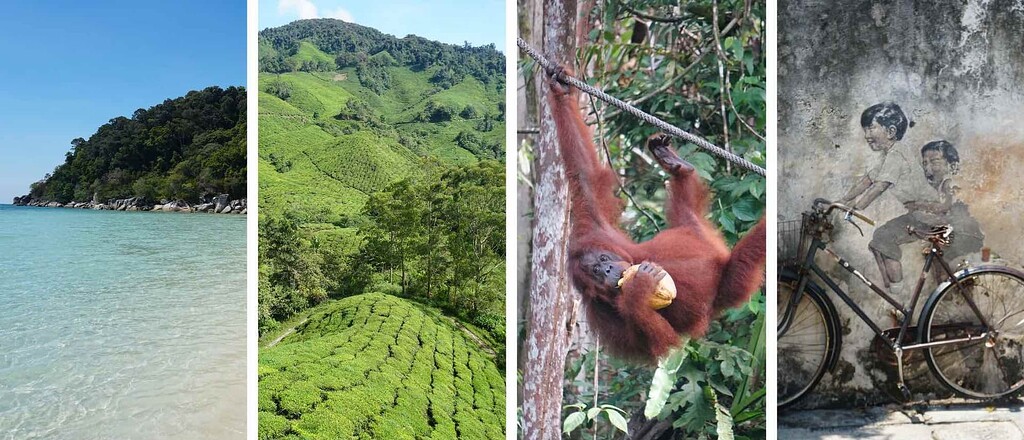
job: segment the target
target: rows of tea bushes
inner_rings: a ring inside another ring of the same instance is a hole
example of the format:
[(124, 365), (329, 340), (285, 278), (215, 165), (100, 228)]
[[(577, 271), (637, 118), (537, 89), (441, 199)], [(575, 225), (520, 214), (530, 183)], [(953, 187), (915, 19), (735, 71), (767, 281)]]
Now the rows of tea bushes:
[(262, 349), (259, 358), (259, 439), (330, 439), (347, 438), (370, 439), (487, 439), (504, 438), (505, 391), (503, 376), (484, 351), (445, 318), (435, 313), (426, 314), (418, 304), (389, 295), (370, 293), (338, 300), (313, 313), (303, 325), (272, 347)]

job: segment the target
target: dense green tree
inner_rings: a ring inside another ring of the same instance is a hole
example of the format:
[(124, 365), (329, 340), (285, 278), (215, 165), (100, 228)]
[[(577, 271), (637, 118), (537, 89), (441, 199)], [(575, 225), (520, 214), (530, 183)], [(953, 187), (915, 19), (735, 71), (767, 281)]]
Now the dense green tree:
[(293, 215), (287, 214), (280, 217), (261, 217), (259, 223), (259, 283), (261, 288), (260, 325), (261, 329), (270, 328), (277, 322), (305, 308), (318, 303), (327, 298), (327, 289), (331, 287), (330, 281), (322, 271), (324, 260), (322, 255), (314, 245), (301, 237), (298, 228), (299, 222)]
[(453, 257), (452, 266), (452, 288), (462, 295), (451, 299), (453, 303), (467, 310), (471, 316), (477, 316), (487, 305), (500, 303), (498, 295), (504, 295), (504, 284), (497, 289), (492, 284), (496, 269), (504, 267), (505, 250), (504, 167), (498, 162), (484, 161), (475, 165), (453, 170), (443, 178), (452, 188), (458, 188), (448, 205), (451, 235), (449, 242), (450, 253)]

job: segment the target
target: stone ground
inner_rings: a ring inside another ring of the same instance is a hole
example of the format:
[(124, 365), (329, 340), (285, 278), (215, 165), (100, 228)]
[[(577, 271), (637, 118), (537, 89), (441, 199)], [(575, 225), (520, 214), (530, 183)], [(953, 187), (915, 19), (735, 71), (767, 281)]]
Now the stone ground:
[(903, 405), (892, 405), (862, 409), (798, 410), (788, 411), (779, 415), (778, 440), (834, 440), (847, 439), (900, 440), (904, 439), (943, 440), (993, 439), (1002, 440), (1024, 440), (1024, 402), (1019, 401), (989, 405), (956, 400)]

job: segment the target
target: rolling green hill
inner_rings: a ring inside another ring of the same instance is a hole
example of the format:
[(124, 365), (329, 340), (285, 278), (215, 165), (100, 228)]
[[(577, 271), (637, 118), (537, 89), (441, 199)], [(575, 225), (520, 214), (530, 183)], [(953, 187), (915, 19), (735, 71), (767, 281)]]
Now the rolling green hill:
[[(454, 165), (470, 164), (482, 157), (504, 159), (496, 154), (488, 156), (481, 151), (503, 151), (505, 121), (498, 119), (502, 104), (501, 90), (470, 78), (448, 89), (437, 90), (426, 86), (430, 72), (414, 72), (402, 67), (392, 67), (393, 77), (402, 79), (381, 96), (361, 86), (353, 72), (299, 72), (280, 74), (261, 73), (259, 99), (259, 152), (261, 208), (273, 212), (288, 210), (308, 213), (319, 222), (333, 223), (343, 214), (356, 214), (368, 194), (418, 171), (421, 156), (434, 156)], [(370, 122), (339, 118), (350, 101), (358, 102)], [(429, 119), (431, 110), (438, 114), (447, 111), (455, 115), (450, 119), (436, 122)], [(476, 140), (459, 143), (460, 136)]]
[(259, 439), (307, 438), (312, 439), (366, 438), (397, 439), (504, 439), (505, 390), (503, 377), (481, 346), (436, 311), (409, 301), (384, 294), (370, 293), (331, 302), (316, 310), (303, 325), (272, 347), (261, 349), (259, 360)]
[(422, 157), (432, 156), (452, 165), (472, 164), (480, 159), (504, 159), (504, 56), (491, 47), (478, 48), (448, 45), (410, 36), (400, 39), (355, 24), (326, 19), (298, 21), (282, 27), (263, 30), (260, 35), (259, 123), (260, 209), (273, 215), (290, 211), (306, 222), (322, 224), (339, 223), (343, 218), (358, 214), (368, 195), (404, 178), (420, 174)]

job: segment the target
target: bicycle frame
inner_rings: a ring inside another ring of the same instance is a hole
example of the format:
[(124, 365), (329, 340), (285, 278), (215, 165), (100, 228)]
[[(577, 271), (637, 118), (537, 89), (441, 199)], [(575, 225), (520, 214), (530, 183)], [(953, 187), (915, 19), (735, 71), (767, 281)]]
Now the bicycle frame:
[[(936, 346), (984, 340), (989, 337), (989, 324), (973, 300), (969, 297), (953, 271), (943, 258), (940, 246), (931, 243), (909, 304), (909, 308), (895, 299), (871, 281), (838, 254), (827, 247), (825, 242), (815, 234), (812, 239), (803, 261), (798, 265), (797, 286), (779, 322), (778, 331), (780, 335), (787, 331), (791, 323), (795, 309), (800, 302), (805, 288), (812, 274), (816, 275), (864, 322), (873, 330), (876, 335), (886, 341), (889, 347), (896, 355), (899, 377), (899, 387), (905, 395), (909, 395), (903, 380), (903, 368), (902, 353), (907, 350), (926, 348)], [(982, 332), (976, 336), (932, 342), (921, 342), (905, 345), (901, 342), (908, 331), (928, 273), (936, 261), (945, 273), (948, 281), (956, 286), (957, 290), (983, 325)], [(895, 338), (888, 336), (814, 260), (820, 250), (830, 255), (841, 267), (854, 275), (879, 296), (895, 307), (902, 315), (899, 324), (899, 332)]]
[[(908, 330), (913, 319), (913, 313), (918, 305), (929, 272), (936, 261), (945, 273), (948, 281), (956, 285), (957, 290), (981, 321), (986, 329), (989, 325), (973, 300), (965, 294), (964, 288), (960, 285), (952, 269), (941, 257), (941, 253), (937, 246), (931, 246), (925, 258), (925, 264), (913, 290), (913, 295), (910, 299), (909, 308), (895, 299), (855, 268), (838, 254), (825, 247), (825, 242), (814, 236), (798, 274), (797, 289), (782, 315), (778, 327), (778, 333), (784, 333), (793, 319), (793, 312), (799, 304), (811, 273), (817, 275), (825, 284), (832, 291), (870, 327), (872, 332), (889, 342), (889, 347), (894, 351), (910, 350), (936, 346), (982, 340), (987, 337), (987, 331), (979, 336), (938, 342), (903, 345), (902, 341)], [(879, 324), (868, 316), (853, 300), (814, 260), (819, 251), (823, 251), (835, 259), (840, 266), (856, 276), (874, 293), (896, 308), (903, 315), (899, 322), (899, 334), (894, 338), (887, 336)]]

